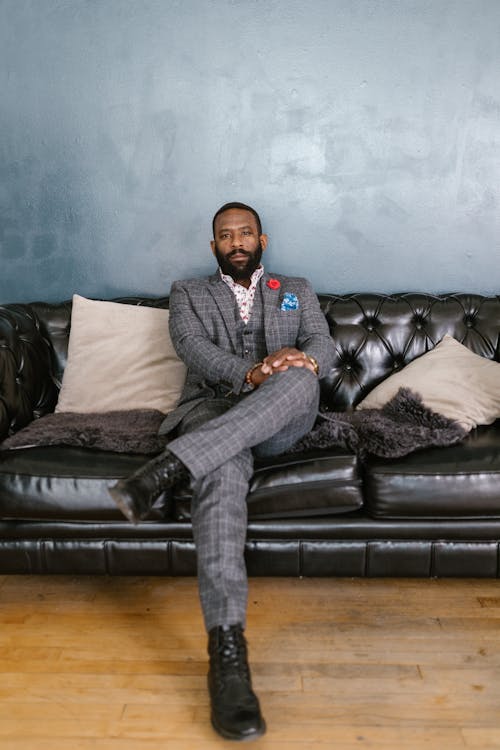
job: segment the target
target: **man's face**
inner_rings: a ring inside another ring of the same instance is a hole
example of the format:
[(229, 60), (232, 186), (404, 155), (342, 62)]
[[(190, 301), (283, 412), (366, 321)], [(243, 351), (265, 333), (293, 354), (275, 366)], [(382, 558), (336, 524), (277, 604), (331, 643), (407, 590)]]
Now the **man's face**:
[(249, 280), (252, 274), (260, 264), (262, 253), (267, 245), (267, 236), (262, 233), (259, 237), (256, 219), (251, 212), (239, 209), (229, 209), (218, 216), (215, 225), (215, 237), (211, 244), (212, 250), (223, 273), (229, 275), (236, 281), (244, 281)]

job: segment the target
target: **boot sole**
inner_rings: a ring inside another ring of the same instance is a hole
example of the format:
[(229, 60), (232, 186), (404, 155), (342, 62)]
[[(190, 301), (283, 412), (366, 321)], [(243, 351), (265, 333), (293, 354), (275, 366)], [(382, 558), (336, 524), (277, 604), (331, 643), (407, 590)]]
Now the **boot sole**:
[(262, 721), (260, 728), (251, 733), (241, 734), (230, 732), (219, 725), (212, 714), (211, 717), (211, 722), (212, 726), (217, 733), (225, 739), (244, 742), (245, 741), (251, 741), (259, 738), (265, 734), (267, 728), (264, 718)]

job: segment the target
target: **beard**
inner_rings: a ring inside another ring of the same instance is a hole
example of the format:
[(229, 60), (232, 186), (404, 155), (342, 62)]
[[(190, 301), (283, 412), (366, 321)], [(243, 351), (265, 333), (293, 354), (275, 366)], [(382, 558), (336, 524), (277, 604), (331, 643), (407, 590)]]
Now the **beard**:
[[(263, 249), (259, 240), (258, 245), (254, 251), (234, 250), (226, 255), (221, 253), (216, 242), (215, 247), (215, 254), (219, 267), (223, 273), (230, 276), (235, 281), (250, 279), (253, 273), (260, 265)], [(232, 263), (231, 258), (237, 254), (248, 256), (246, 262), (237, 266)]]

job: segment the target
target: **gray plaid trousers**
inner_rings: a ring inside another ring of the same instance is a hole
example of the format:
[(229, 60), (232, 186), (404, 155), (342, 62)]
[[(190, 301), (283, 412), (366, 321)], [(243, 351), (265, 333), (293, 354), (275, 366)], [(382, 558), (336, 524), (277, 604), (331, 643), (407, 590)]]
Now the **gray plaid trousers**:
[(252, 475), (254, 454), (262, 457), (276, 455), (285, 451), (312, 428), (317, 414), (319, 401), (319, 385), (317, 377), (306, 368), (291, 368), (285, 372), (274, 374), (256, 390), (240, 399), (236, 404), (219, 399), (205, 400), (184, 417), (181, 429), (183, 434), (169, 444), (169, 448), (189, 469), (193, 478), (192, 522), (197, 553), (198, 581), (202, 609), (207, 630), (217, 625), (245, 624), (248, 587), (244, 556), (247, 521), (246, 499), (249, 481)]

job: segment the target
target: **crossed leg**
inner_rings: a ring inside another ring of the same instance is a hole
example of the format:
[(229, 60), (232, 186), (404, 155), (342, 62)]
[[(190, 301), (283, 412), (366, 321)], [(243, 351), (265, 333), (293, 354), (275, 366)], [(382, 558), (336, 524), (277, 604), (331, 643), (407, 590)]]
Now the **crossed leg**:
[[(192, 524), (197, 553), (198, 581), (201, 604), (207, 631), (218, 625), (245, 624), (247, 603), (247, 578), (244, 556), (247, 522), (247, 509), (246, 500), (249, 482), (253, 472), (253, 456), (266, 457), (284, 452), (312, 427), (316, 418), (319, 396), (317, 381), (308, 370), (295, 369), (271, 378), (257, 391), (245, 397), (235, 405), (223, 399), (204, 402), (186, 415), (181, 428), (182, 436), (168, 445), (192, 471), (192, 446), (198, 446), (194, 462), (197, 466), (204, 461), (213, 468), (193, 477)], [(263, 388), (274, 379), (273, 388)]]

